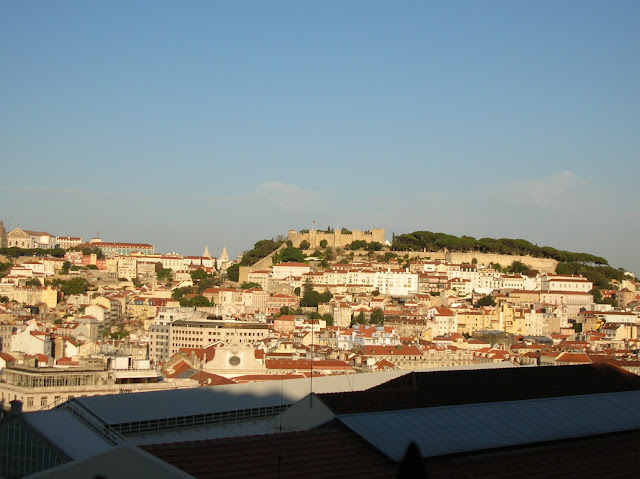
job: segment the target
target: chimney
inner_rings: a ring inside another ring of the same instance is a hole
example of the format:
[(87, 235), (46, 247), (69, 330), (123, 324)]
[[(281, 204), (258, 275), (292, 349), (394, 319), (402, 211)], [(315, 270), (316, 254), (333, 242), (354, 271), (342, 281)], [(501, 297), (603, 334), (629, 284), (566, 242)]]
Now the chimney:
[(22, 414), (23, 402), (17, 399), (15, 400), (10, 401), (10, 412), (16, 415), (18, 415)]

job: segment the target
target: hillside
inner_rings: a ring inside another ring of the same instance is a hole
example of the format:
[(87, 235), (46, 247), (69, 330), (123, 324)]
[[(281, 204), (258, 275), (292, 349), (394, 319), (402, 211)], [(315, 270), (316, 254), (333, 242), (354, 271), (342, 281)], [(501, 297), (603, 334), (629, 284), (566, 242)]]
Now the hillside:
[(611, 288), (611, 280), (620, 281), (625, 278), (625, 270), (611, 267), (606, 259), (592, 254), (566, 251), (547, 246), (539, 246), (523, 239), (493, 238), (486, 238), (476, 239), (470, 236), (459, 237), (443, 233), (437, 233), (426, 231), (418, 231), (411, 233), (394, 235), (391, 250), (396, 251), (419, 251), (436, 252), (446, 250), (451, 252), (495, 254), (525, 256), (536, 258), (547, 258), (559, 261), (555, 271), (559, 274), (579, 274), (584, 276), (594, 283), (594, 286), (603, 289)]

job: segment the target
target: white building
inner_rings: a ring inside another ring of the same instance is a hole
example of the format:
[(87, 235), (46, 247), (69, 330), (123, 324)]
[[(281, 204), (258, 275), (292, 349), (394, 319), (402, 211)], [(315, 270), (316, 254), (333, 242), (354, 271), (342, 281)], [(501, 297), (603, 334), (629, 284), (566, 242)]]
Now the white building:
[(21, 352), (30, 355), (41, 354), (47, 356), (52, 356), (52, 342), (50, 334), (37, 329), (37, 324), (33, 322), (22, 331), (14, 333), (11, 344), (11, 351), (16, 352)]
[(394, 296), (406, 296), (418, 293), (418, 274), (403, 270), (392, 270), (388, 269), (387, 271), (376, 271), (374, 278), (374, 287), (382, 294), (386, 294)]

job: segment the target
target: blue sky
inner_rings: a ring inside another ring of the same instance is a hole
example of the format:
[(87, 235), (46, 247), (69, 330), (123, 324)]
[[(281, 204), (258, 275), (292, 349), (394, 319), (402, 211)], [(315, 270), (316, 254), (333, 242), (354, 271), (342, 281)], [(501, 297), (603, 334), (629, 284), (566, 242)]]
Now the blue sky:
[(107, 241), (152, 242), (160, 252), (200, 253), (206, 243), (215, 255), (226, 245), (231, 255), (246, 249), (257, 240), (312, 226), (384, 227), (390, 235), (428, 229), (459, 235), (524, 238), (538, 244), (597, 254), (640, 275), (640, 160), (640, 4), (636, 1), (437, 2), (301, 1), (176, 2), (140, 0), (101, 2), (4, 2), (0, 3), (0, 218), (7, 226), (43, 230), (58, 235), (100, 236)]

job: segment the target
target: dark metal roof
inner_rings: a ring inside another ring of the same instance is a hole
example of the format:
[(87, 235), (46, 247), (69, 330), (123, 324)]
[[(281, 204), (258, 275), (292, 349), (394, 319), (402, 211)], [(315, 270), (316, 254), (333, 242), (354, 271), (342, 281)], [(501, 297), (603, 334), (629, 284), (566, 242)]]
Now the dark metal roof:
[(339, 424), (334, 424), (329, 426), (309, 431), (208, 441), (142, 446), (146, 451), (200, 479), (213, 478), (218, 479), (248, 477), (281, 478), (299, 479), (303, 477), (327, 478), (340, 477), (366, 477), (370, 479), (395, 477), (396, 465), (373, 447), (347, 428)]
[(575, 366), (533, 367), (500, 369), (423, 372), (414, 372), (367, 390), (357, 392), (320, 394), (320, 399), (336, 414), (355, 414), (363, 412), (369, 412), (424, 408), (456, 405), (546, 398), (640, 390), (640, 376), (608, 364), (590, 364)]

